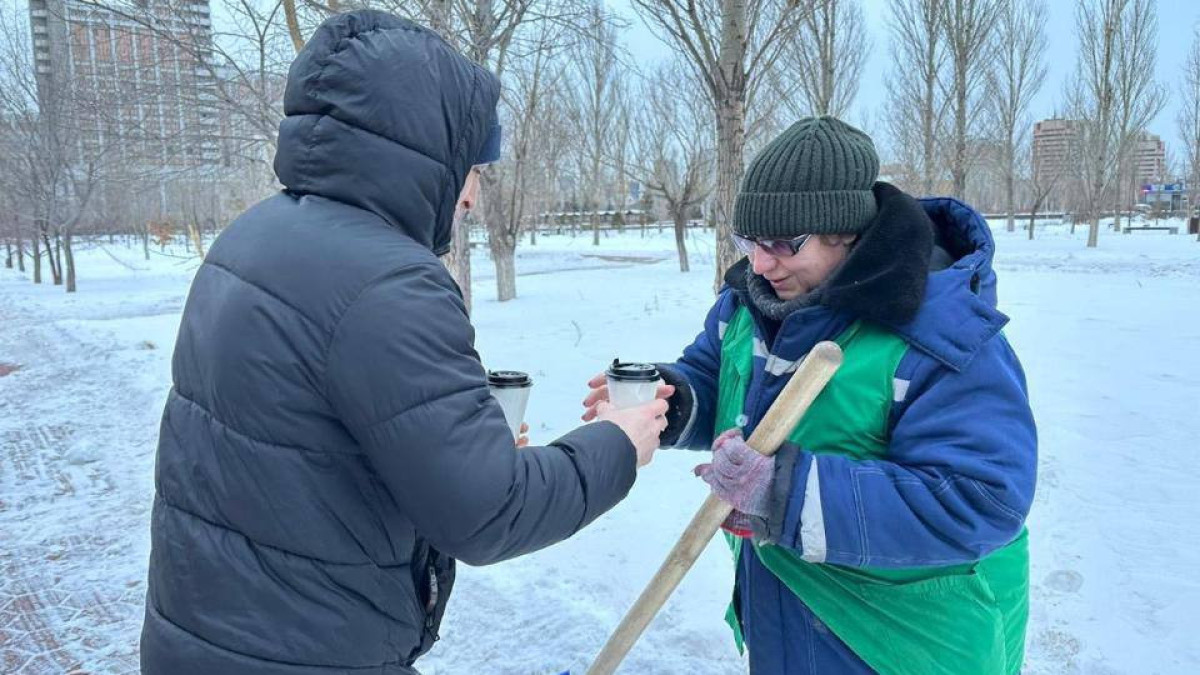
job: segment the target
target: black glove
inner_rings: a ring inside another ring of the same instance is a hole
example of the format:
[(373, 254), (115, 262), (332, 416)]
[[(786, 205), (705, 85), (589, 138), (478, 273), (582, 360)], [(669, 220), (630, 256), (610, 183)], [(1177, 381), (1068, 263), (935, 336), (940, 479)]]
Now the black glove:
[(668, 410), (666, 414), (667, 426), (660, 438), (661, 445), (665, 447), (673, 446), (678, 442), (692, 415), (695, 403), (691, 386), (685, 377), (670, 364), (656, 363), (655, 365), (664, 383), (675, 387), (675, 393), (668, 399)]

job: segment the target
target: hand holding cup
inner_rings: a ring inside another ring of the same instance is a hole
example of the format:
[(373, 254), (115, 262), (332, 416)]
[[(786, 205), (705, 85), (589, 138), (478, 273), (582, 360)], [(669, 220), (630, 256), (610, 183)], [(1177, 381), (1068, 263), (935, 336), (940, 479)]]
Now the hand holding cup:
[(582, 417), (582, 421), (590, 421), (597, 418), (597, 405), (601, 402), (610, 403), (618, 408), (630, 407), (657, 399), (669, 399), (675, 392), (675, 386), (663, 384), (656, 368), (650, 364), (624, 363), (614, 360), (612, 367), (605, 371), (596, 375), (587, 382), (590, 392), (582, 403), (586, 410)]
[(651, 461), (654, 452), (659, 447), (661, 434), (666, 429), (667, 423), (665, 417), (668, 405), (664, 399), (655, 399), (650, 402), (628, 408), (617, 408), (607, 401), (599, 401), (595, 407), (595, 418), (599, 421), (610, 421), (617, 425), (625, 433), (636, 450), (638, 468), (643, 467)]

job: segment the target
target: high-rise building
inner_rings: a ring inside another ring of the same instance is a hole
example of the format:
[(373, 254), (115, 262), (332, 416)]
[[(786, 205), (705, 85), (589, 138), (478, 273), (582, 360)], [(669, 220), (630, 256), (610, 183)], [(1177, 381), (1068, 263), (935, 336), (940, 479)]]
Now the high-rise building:
[(1144, 132), (1139, 135), (1135, 142), (1132, 155), (1135, 163), (1133, 170), (1133, 178), (1136, 185), (1164, 182), (1167, 178), (1167, 169), (1165, 159), (1165, 144), (1159, 135)]
[[(1066, 206), (1070, 194), (1078, 189), (1077, 183), (1080, 163), (1085, 161), (1080, 152), (1081, 121), (1055, 118), (1037, 122), (1034, 128), (1032, 148), (1035, 180), (1041, 184), (1057, 183), (1048, 207), (1055, 208)], [(1136, 138), (1130, 152), (1133, 166), (1123, 166), (1122, 175), (1113, 181), (1110, 190), (1120, 191), (1120, 206), (1124, 208), (1136, 202), (1140, 195), (1140, 185), (1162, 182), (1166, 179), (1165, 144), (1159, 136), (1143, 131)]]
[(1032, 139), (1033, 168), (1036, 181), (1042, 184), (1061, 181), (1072, 174), (1079, 161), (1079, 123), (1074, 120), (1052, 118), (1035, 123)]
[(211, 56), (211, 25), (208, 0), (135, 0), (118, 12), (76, 0), (28, 0), (39, 88), (44, 110), (55, 97), (71, 101), (63, 109), (77, 133), (82, 156), (90, 150), (107, 162), (121, 162), (123, 170), (142, 175), (158, 175), (164, 178), (217, 164), (220, 158), (219, 123), (215, 101), (213, 69), (207, 65)]

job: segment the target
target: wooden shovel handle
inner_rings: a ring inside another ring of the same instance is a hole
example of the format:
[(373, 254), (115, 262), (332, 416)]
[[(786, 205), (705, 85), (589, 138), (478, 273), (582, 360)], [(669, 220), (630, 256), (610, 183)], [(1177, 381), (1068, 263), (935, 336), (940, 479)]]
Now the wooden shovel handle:
[[(616, 669), (686, 574), (732, 510), (729, 504), (710, 494), (652, 579), (611, 636), (589, 669), (586, 675), (611, 675)], [(781, 446), (842, 363), (842, 350), (833, 342), (822, 342), (814, 347), (800, 365), (748, 440), (748, 444), (758, 452), (771, 457)]]

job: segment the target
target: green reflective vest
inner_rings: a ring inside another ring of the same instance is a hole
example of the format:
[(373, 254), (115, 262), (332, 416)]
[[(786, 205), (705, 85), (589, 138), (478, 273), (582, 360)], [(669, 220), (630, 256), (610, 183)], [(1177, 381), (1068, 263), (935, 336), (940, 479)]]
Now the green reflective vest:
[[(821, 621), (867, 664), (883, 675), (932, 675), (1017, 674), (1022, 666), (1028, 609), (1028, 535), (1024, 529), (1014, 541), (975, 563), (938, 567), (899, 569), (856, 568), (807, 562), (794, 550), (772, 545), (750, 545), (762, 563), (808, 606)], [(909, 346), (900, 337), (873, 324), (859, 320), (835, 339), (845, 354), (844, 363), (788, 439), (812, 454), (839, 454), (856, 460), (888, 458), (888, 424), (896, 368)], [(736, 426), (743, 411), (753, 363), (754, 321), (743, 305), (730, 321), (723, 338), (715, 434)], [(743, 646), (740, 625), (731, 606), (727, 615), (740, 650)], [(741, 539), (729, 537), (736, 559), (742, 550)]]

